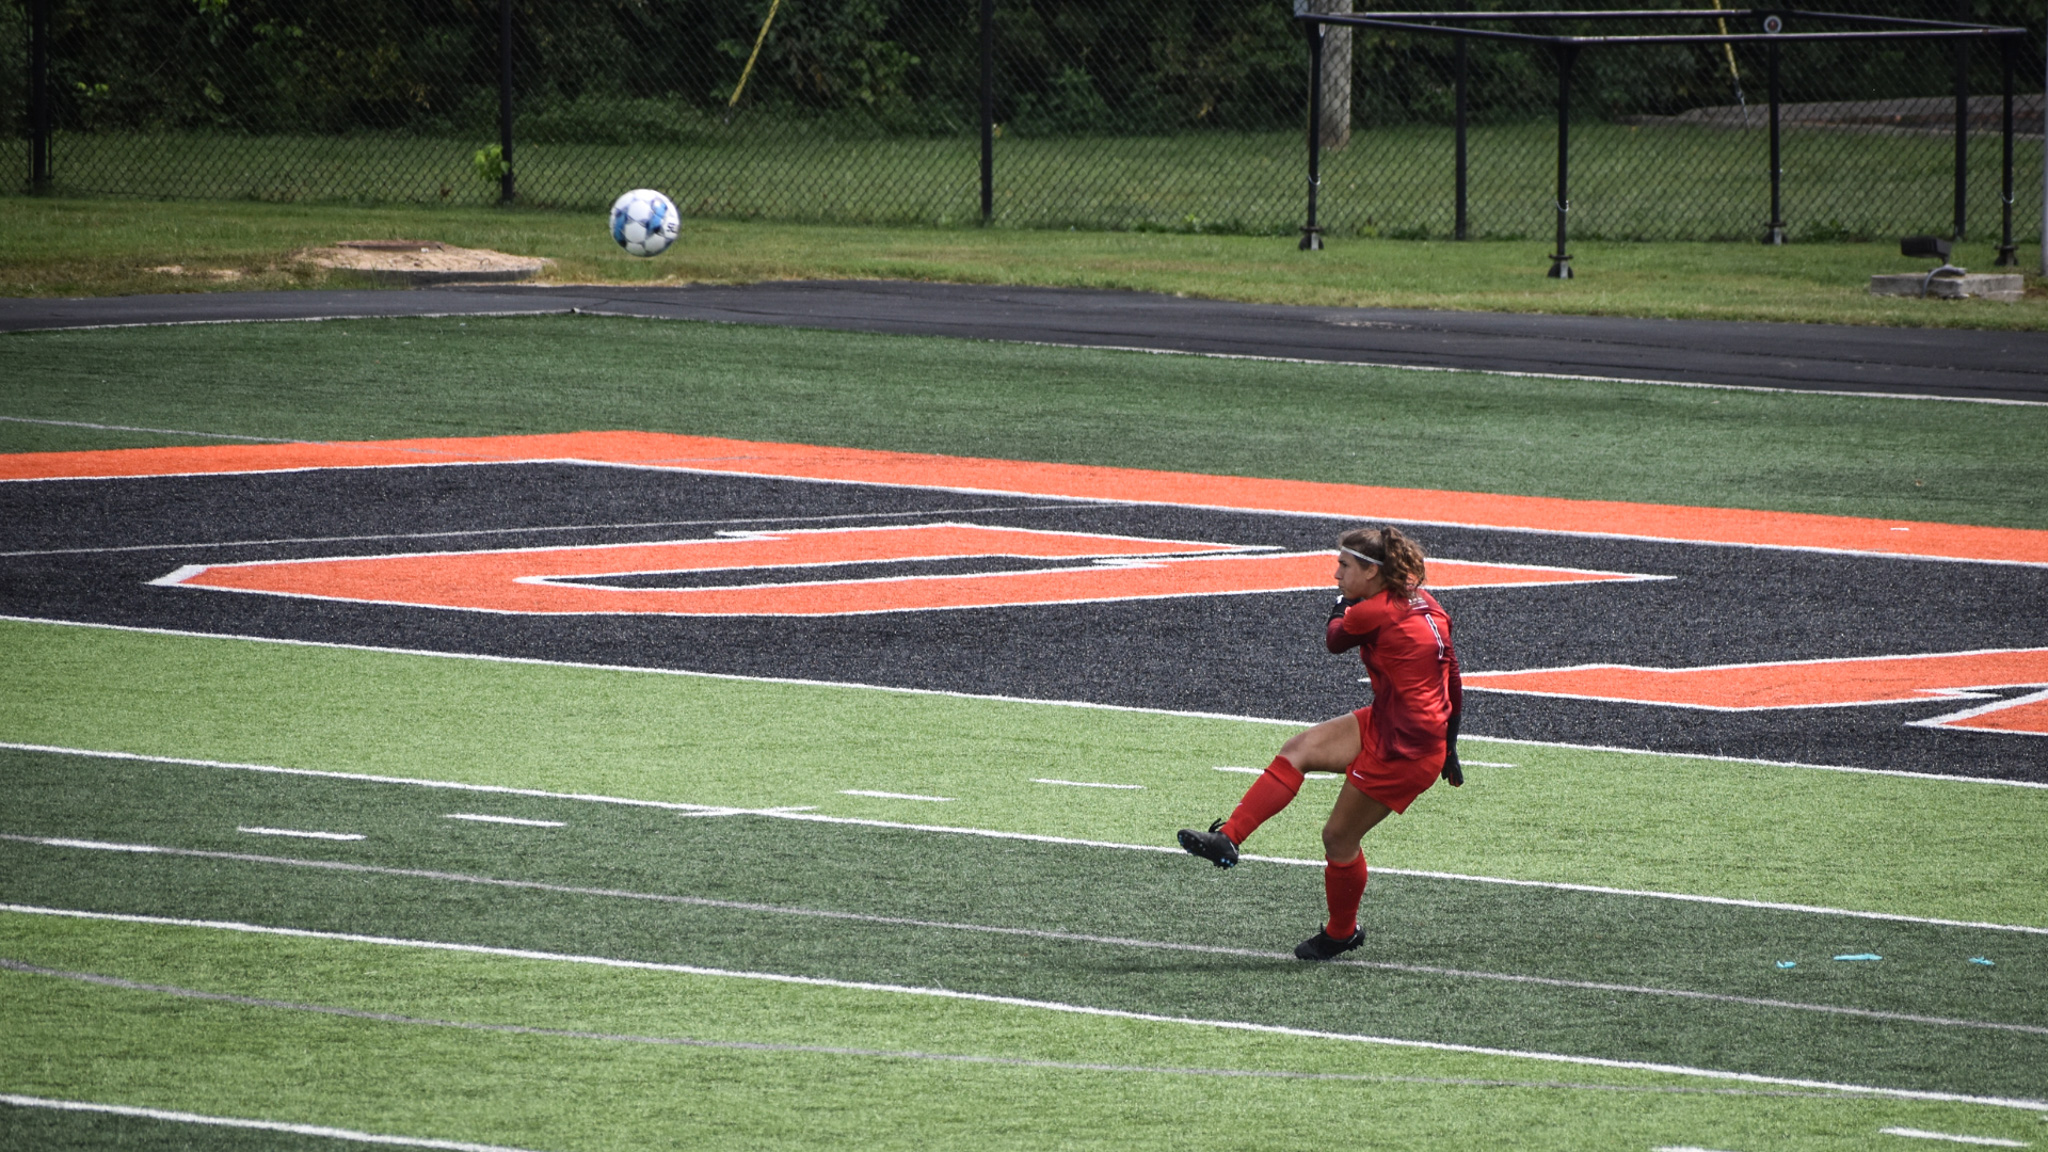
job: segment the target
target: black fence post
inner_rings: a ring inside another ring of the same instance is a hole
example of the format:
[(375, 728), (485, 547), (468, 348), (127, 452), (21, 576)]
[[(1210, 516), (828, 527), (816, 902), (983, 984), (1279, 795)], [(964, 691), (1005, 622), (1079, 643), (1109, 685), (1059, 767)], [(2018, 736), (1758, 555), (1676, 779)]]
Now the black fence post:
[(1454, 239), (1462, 241), (1468, 237), (1468, 163), (1467, 140), (1468, 112), (1468, 37), (1459, 34), (1456, 39), (1455, 171)]
[(994, 0), (981, 0), (979, 36), (980, 126), (980, 216), (982, 226), (991, 223), (993, 210), (994, 124), (993, 66), (994, 44)]
[(50, 0), (31, 0), (30, 58), (30, 191), (38, 194), (48, 192), (51, 184), (50, 163), (51, 111), (48, 88), (48, 64), (50, 29)]
[(1321, 22), (1307, 21), (1307, 27), (1310, 46), (1309, 122), (1308, 131), (1309, 163), (1307, 217), (1299, 247), (1302, 251), (1317, 251), (1323, 248), (1322, 234), (1317, 222), (1322, 120), (1323, 47), (1325, 26)]
[[(1954, 206), (1953, 239), (1960, 241), (1965, 237), (1967, 218), (1967, 161), (1969, 120), (1968, 39), (1957, 39), (1955, 51), (1955, 132), (1954, 155)], [(1969, 10), (1968, 0), (1962, 0), (1960, 6), (1966, 14)]]
[(1551, 258), (1552, 264), (1547, 274), (1548, 278), (1568, 279), (1573, 277), (1567, 245), (1567, 220), (1569, 209), (1568, 164), (1571, 75), (1578, 50), (1577, 46), (1567, 44), (1556, 48), (1558, 71), (1557, 189), (1555, 202), (1556, 216), (1556, 249)]
[(1769, 114), (1768, 129), (1770, 208), (1770, 217), (1764, 242), (1769, 245), (1783, 245), (1786, 239), (1786, 231), (1782, 213), (1781, 116), (1780, 55), (1778, 43), (1767, 43), (1767, 79)]
[(2013, 185), (2014, 127), (2015, 46), (2011, 38), (2001, 38), (2000, 45), (2002, 80), (2002, 221), (2001, 240), (1994, 266), (2018, 266), (2013, 234), (2014, 189)]
[(505, 168), (500, 178), (500, 204), (511, 204), (515, 198), (513, 112), (513, 0), (499, 0), (499, 106), (501, 160)]

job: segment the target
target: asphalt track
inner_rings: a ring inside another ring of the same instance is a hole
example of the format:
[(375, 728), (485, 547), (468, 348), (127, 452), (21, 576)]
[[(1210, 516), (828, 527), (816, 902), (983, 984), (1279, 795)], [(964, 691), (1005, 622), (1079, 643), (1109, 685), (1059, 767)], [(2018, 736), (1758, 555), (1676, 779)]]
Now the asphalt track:
[(2048, 332), (2011, 332), (1262, 305), (1113, 291), (872, 281), (781, 281), (739, 286), (559, 286), (189, 294), (105, 298), (0, 300), (0, 332), (133, 325), (445, 315), (595, 314), (957, 337), (1173, 352), (1564, 375), (1683, 384), (1938, 397), (1967, 400), (2048, 403)]

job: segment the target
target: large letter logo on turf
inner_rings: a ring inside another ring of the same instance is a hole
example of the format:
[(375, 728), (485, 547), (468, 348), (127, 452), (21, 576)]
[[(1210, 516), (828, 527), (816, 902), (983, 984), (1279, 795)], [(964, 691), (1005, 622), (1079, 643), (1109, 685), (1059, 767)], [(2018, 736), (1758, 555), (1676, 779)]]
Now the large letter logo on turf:
[(1893, 704), (1945, 699), (1995, 702), (1916, 722), (1919, 726), (2048, 735), (2048, 690), (2001, 700), (1988, 691), (2048, 685), (2048, 647), (1668, 669), (1618, 665), (1596, 665), (1510, 672), (1466, 673), (1463, 682), (1467, 688), (1541, 695), (1731, 711)]
[[(618, 545), (334, 558), (186, 566), (152, 583), (160, 585), (504, 613), (641, 613), (687, 615), (828, 615), (1289, 591), (1331, 587), (1333, 552), (1285, 553), (1228, 544), (940, 523), (902, 526), (722, 534), (713, 538)], [(1431, 560), (1434, 587), (1459, 587), (1654, 579), (1630, 574)]]

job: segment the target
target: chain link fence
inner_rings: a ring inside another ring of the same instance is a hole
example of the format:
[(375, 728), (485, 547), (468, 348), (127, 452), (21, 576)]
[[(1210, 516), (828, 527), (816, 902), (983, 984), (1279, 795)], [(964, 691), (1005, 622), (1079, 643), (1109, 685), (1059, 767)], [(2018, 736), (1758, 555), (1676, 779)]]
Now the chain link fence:
[[(1307, 184), (1308, 38), (1284, 0), (743, 0), (7, 0), (0, 4), (0, 169), (25, 186), (32, 170), (31, 27), (46, 12), (50, 130), (46, 188), (60, 193), (279, 201), (494, 203), (503, 189), (501, 78), (510, 74), (512, 178), (520, 203), (597, 209), (629, 186), (660, 187), (690, 216), (962, 226), (982, 219), (983, 31), (989, 56), (990, 220), (997, 225), (1292, 234), (1302, 222)], [(1571, 137), (1573, 238), (1759, 240), (1770, 217), (1763, 49), (1750, 44), (1619, 47), (1588, 51), (1575, 67)], [(1784, 224), (1792, 241), (1952, 231), (1957, 57), (1952, 43), (1787, 45), (1782, 56)], [(1321, 222), (1326, 234), (1448, 239), (1454, 234), (1457, 43), (1446, 37), (1346, 28), (1327, 59)], [(1467, 235), (1480, 238), (1547, 238), (1554, 213), (1556, 69), (1541, 47), (1473, 42), (1467, 50)], [(2036, 1), (1851, 0), (1857, 12), (2022, 26), (2015, 225), (2023, 242), (2040, 238), (2043, 16)], [(1976, 43), (1963, 63), (1971, 93), (1967, 234), (1991, 238), (2000, 217), (1997, 49)], [(1532, 8), (1528, 0), (1491, 0), (1490, 12)]]

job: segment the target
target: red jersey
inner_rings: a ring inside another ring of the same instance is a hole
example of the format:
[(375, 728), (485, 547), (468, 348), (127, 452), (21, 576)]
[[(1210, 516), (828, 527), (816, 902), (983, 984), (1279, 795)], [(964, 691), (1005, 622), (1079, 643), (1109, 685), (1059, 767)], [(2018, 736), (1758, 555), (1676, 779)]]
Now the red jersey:
[(1376, 756), (1382, 760), (1417, 760), (1439, 755), (1445, 750), (1448, 719), (1462, 707), (1462, 683), (1452, 638), (1450, 617), (1428, 593), (1418, 589), (1405, 601), (1387, 592), (1361, 600), (1327, 624), (1326, 645), (1333, 654), (1358, 646), (1374, 692), (1371, 714)]

